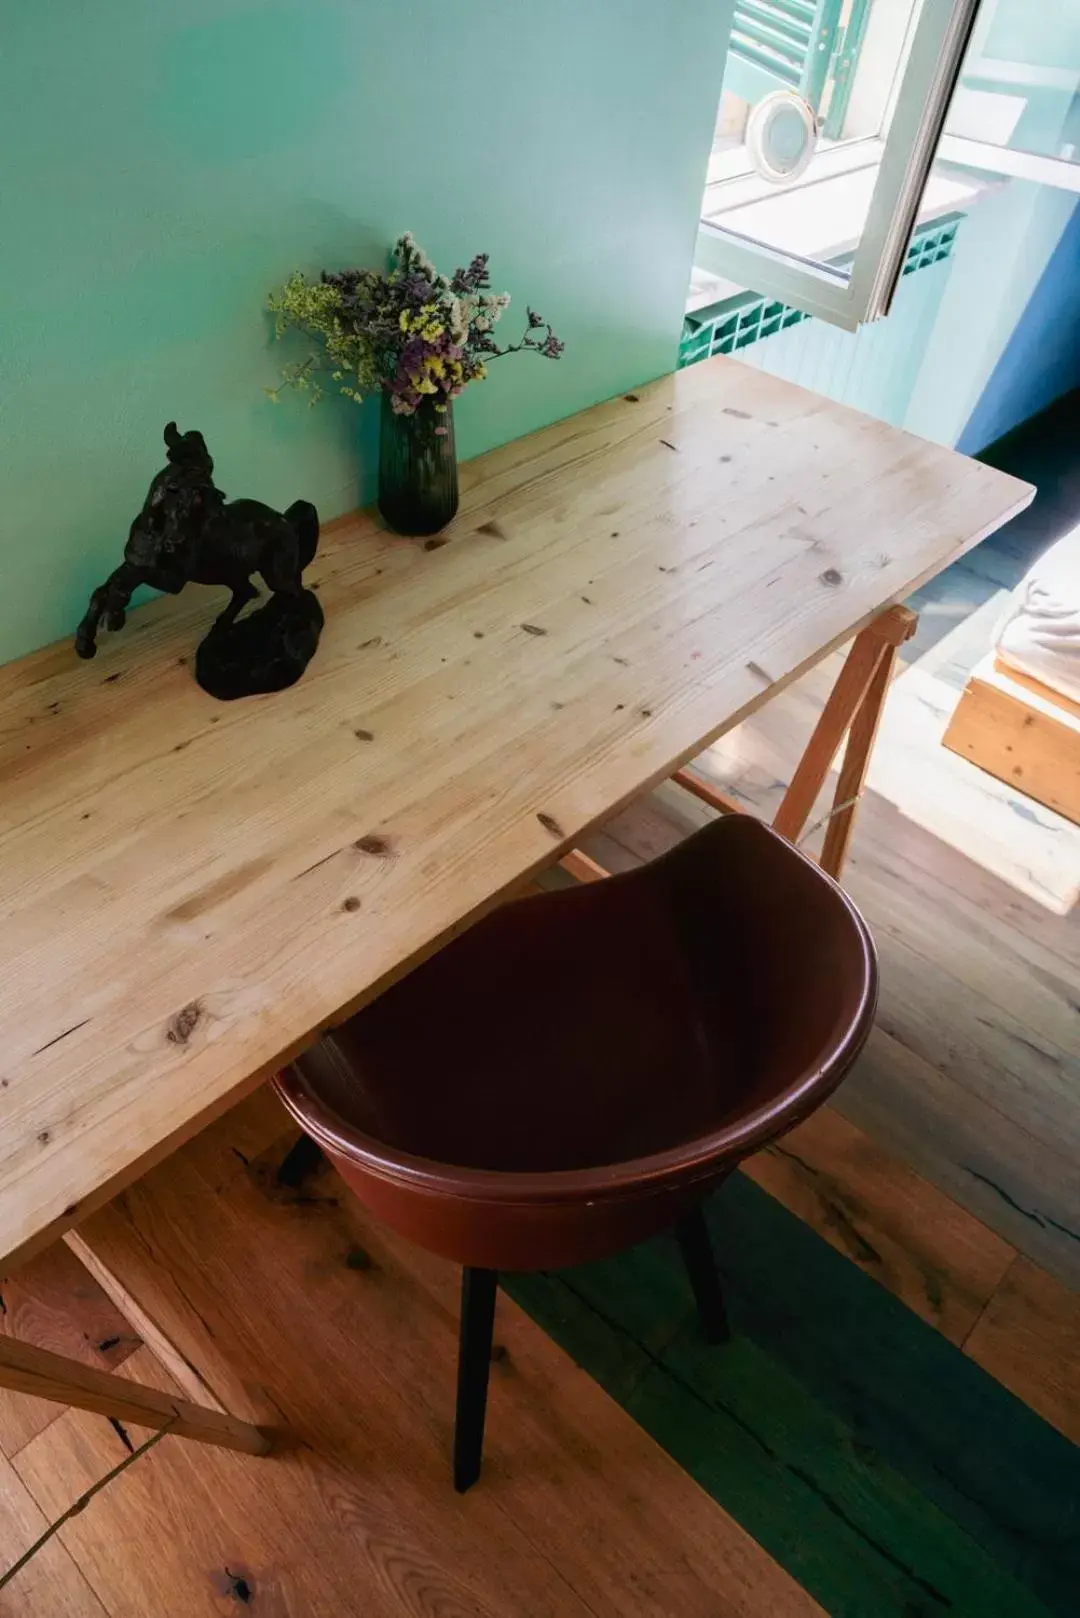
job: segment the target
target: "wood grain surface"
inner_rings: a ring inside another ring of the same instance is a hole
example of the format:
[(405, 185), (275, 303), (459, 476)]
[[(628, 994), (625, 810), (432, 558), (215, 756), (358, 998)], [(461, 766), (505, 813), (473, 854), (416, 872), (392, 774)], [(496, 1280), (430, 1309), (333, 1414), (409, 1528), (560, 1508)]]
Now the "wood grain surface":
[(300, 685), (277, 696), (221, 707), (196, 688), (188, 664), (220, 598), (191, 593), (141, 609), (92, 664), (78, 664), (69, 645), (52, 646), (0, 671), (0, 1101), (0, 1260), (27, 1256), (174, 1148), (328, 1024), (358, 1007), (640, 790), (655, 782), (1029, 502), (1031, 486), (724, 358), (696, 366), (484, 456), (463, 468), (463, 509), (441, 543), (419, 546), (381, 532), (368, 515), (336, 525), (311, 572), (328, 615), (321, 650)]
[[(141, 1346), (132, 1325), (73, 1254), (57, 1243), (8, 1276), (0, 1277), (0, 1335), (68, 1356), (105, 1371), (115, 1370)], [(60, 1414), (56, 1404), (0, 1387), (0, 1451), (9, 1458)]]
[(40, 1348), (0, 1336), (0, 1366), (6, 1387), (64, 1405), (68, 1403), (115, 1420), (138, 1422), (154, 1428), (166, 1428), (175, 1435), (263, 1456), (271, 1449), (271, 1435), (219, 1411), (207, 1409), (162, 1393), (158, 1389), (127, 1382), (115, 1375)]
[[(108, 1615), (62, 1541), (54, 1538), (29, 1563), (0, 1598), (0, 1611), (8, 1618), (104, 1618)], [(6, 1456), (0, 1455), (0, 1569), (6, 1569), (28, 1550), (48, 1526), (49, 1520)]]
[[(1080, 1200), (1075, 1158), (1080, 1147), (1080, 1041), (1075, 983), (1080, 982), (1080, 829), (1042, 809), (938, 745), (947, 717), (939, 684), (918, 667), (907, 667), (892, 684), (844, 881), (874, 933), (883, 967), (878, 1026), (833, 1105), (876, 1142), (1074, 1290), (1080, 1288)], [(696, 776), (746, 810), (772, 818), (840, 666), (835, 657), (820, 665), (693, 762)], [(664, 852), (711, 817), (709, 807), (667, 782), (584, 839), (582, 849), (608, 868), (621, 871)], [(810, 851), (820, 846), (833, 783), (828, 782), (811, 815)]]
[(1080, 824), (1080, 703), (998, 663), (991, 651), (973, 670), (943, 737), (944, 745), (1038, 802)]
[[(361, 1210), (328, 1167), (293, 1192), (279, 1193), (241, 1156), (268, 1116), (267, 1097), (252, 1097), (151, 1173), (125, 1201), (126, 1251), (118, 1229), (109, 1232), (108, 1257), (117, 1274), (137, 1290), (151, 1250), (185, 1301), (178, 1334), (196, 1372), (213, 1384), (224, 1356), (242, 1382), (272, 1387), (297, 1444), (262, 1462), (216, 1449), (195, 1451), (170, 1437), (101, 1494), (63, 1532), (64, 1546), (114, 1618), (212, 1618), (248, 1610), (276, 1618), (582, 1618), (762, 1618), (821, 1618), (821, 1608), (509, 1299), (500, 1296), (484, 1481), (463, 1501), (450, 1484), (448, 1448), (453, 1412), (460, 1270), (400, 1242)], [(18, 1476), (43, 1513), (54, 1515), (125, 1455), (121, 1441), (106, 1421), (73, 1409), (38, 1436), (16, 1459)], [(145, 1348), (123, 1367), (144, 1382), (153, 1380)], [(296, 1134), (281, 1110), (282, 1155)], [(203, 1322), (202, 1343), (188, 1325), (195, 1316)], [(92, 1219), (85, 1232), (92, 1247), (100, 1227)]]
[[(326, 1169), (295, 1189), (274, 1187), (273, 1170), (297, 1135), (274, 1096), (260, 1091), (77, 1233), (182, 1347), (188, 1374), (214, 1384), (227, 1364), (235, 1387), (266, 1380), (304, 1444), (265, 1463), (167, 1440), (64, 1530), (65, 1575), (89, 1602), (91, 1584), (112, 1618), (264, 1610), (270, 1618), (362, 1610), (398, 1618), (407, 1613), (607, 1613), (646, 1618), (666, 1612), (812, 1614), (821, 1610), (583, 1373), (504, 1297), (499, 1300), (485, 1489), (461, 1504), (446, 1484), (446, 1452), (452, 1409), (459, 1272), (367, 1219)], [(1077, 1300), (942, 1196), (826, 1107), (781, 1143), (790, 1156), (757, 1155), (743, 1169), (888, 1290), (958, 1343), (981, 1307), (965, 1351), (1066, 1435), (1076, 1436)], [(128, 1453), (106, 1419), (70, 1410), (25, 1446), (0, 1481), (10, 1531), (0, 1550), (13, 1561), (21, 1515), (56, 1515)], [(820, 1541), (803, 1531), (777, 1541), (815, 1577), (831, 1580), (835, 1611), (891, 1611), (880, 1588), (898, 1573), (829, 1512), (819, 1518)], [(599, 1298), (604, 1317), (623, 1309), (656, 1355), (693, 1309), (678, 1267), (666, 1281), (642, 1250), (631, 1259), (636, 1284)], [(611, 1332), (605, 1368), (627, 1399), (624, 1370), (673, 1444), (716, 1427), (698, 1396), (668, 1379), (663, 1411), (657, 1409), (657, 1368), (628, 1335)], [(773, 1364), (749, 1401), (744, 1384), (752, 1345), (741, 1337), (716, 1366), (723, 1399), (742, 1398), (742, 1415), (757, 1423), (782, 1400), (784, 1417), (812, 1424), (814, 1470), (821, 1463), (823, 1407), (793, 1400), (791, 1384)], [(832, 1485), (859, 1480), (857, 1511), (873, 1493), (887, 1505), (874, 1539), (904, 1534), (897, 1475), (868, 1463), (865, 1442), (833, 1458)], [(59, 1545), (18, 1576), (0, 1603), (5, 1618), (69, 1611), (42, 1578), (55, 1575)], [(547, 1277), (553, 1296), (590, 1327), (581, 1348), (592, 1355), (605, 1326), (566, 1285)], [(121, 1374), (175, 1393), (176, 1386), (145, 1347), (125, 1361)], [(799, 1508), (772, 1468), (765, 1480), (766, 1522)], [(929, 1560), (924, 1505), (899, 1548), (915, 1568)], [(913, 1409), (941, 1409), (967, 1381), (954, 1363), (948, 1387), (923, 1387)], [(848, 1356), (838, 1369), (862, 1382), (872, 1412), (884, 1390)], [(809, 1288), (807, 1331), (828, 1303)], [(750, 1441), (749, 1472), (760, 1476), (765, 1453)], [(1015, 1407), (1016, 1442), (1033, 1429)], [(148, 1430), (128, 1423), (127, 1441), (139, 1444)], [(746, 1501), (748, 1478), (740, 1473), (735, 1500)], [(895, 1330), (919, 1329), (885, 1312)], [(718, 1445), (708, 1477), (725, 1465)]]
[(1080, 1297), (1024, 1257), (1018, 1257), (994, 1294), (966, 1343), (966, 1352), (1075, 1443), (1080, 1445)]
[(743, 1163), (744, 1173), (817, 1230), (831, 1245), (880, 1282), (954, 1343), (962, 1345), (1016, 1256), (1014, 1248), (889, 1154), (832, 1108), (826, 1106), (785, 1137)]

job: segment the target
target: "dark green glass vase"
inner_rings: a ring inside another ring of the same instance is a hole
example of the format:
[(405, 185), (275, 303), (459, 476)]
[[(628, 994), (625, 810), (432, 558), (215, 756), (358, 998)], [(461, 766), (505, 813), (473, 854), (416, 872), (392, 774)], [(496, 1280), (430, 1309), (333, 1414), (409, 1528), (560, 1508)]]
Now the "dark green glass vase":
[(381, 408), (378, 507), (388, 526), (404, 535), (432, 535), (447, 525), (457, 512), (459, 495), (452, 406), (439, 413), (427, 399), (411, 416), (393, 412), (388, 394), (383, 393)]

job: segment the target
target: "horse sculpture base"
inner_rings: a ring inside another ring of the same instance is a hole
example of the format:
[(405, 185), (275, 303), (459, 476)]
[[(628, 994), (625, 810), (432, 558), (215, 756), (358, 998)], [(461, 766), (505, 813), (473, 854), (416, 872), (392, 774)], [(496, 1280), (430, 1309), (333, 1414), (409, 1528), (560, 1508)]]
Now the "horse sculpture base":
[(316, 650), (325, 618), (316, 594), (304, 589), (297, 595), (275, 592), (265, 606), (232, 623), (217, 622), (199, 646), (195, 661), (195, 677), (199, 685), (212, 696), (223, 701), (284, 690), (298, 681)]
[[(233, 592), (229, 603), (200, 647), (195, 676), (206, 691), (222, 700), (282, 689), (298, 680), (317, 648), (324, 617), (316, 597), (303, 586), (302, 573), (315, 556), (319, 534), (318, 512), (309, 502), (297, 501), (283, 514), (253, 499), (229, 502), (213, 482), (213, 463), (202, 435), (195, 429), (180, 435), (174, 422), (164, 428), (168, 464), (153, 478), (143, 507), (131, 526), (122, 564), (93, 594), (75, 638), (78, 656), (93, 658), (100, 624), (112, 632), (122, 629), (132, 593), (141, 583), (175, 595), (189, 582), (226, 585)], [(239, 612), (259, 594), (250, 578), (258, 572), (272, 593), (265, 606), (238, 623)]]

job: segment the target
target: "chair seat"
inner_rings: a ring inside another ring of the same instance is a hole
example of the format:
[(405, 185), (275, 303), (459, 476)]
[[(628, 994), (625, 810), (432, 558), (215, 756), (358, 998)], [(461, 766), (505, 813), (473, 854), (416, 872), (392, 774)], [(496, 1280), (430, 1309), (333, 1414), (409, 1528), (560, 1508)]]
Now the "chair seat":
[(314, 1047), (274, 1081), (286, 1105), (366, 1206), (415, 1243), (464, 1265), (453, 1470), (455, 1489), (468, 1490), (480, 1474), (498, 1271), (565, 1267), (611, 1254), (674, 1227), (708, 1341), (725, 1342), (729, 1326), (701, 1202), (744, 1156), (806, 1115), (841, 1081), (868, 1036), (876, 998), (876, 962), (866, 926), (839, 888), (791, 845), (755, 820), (739, 815), (718, 820), (659, 861), (629, 874), (516, 901), (491, 914)]
[(597, 907), (588, 888), (535, 895), (507, 904), (424, 965), (302, 1058), (300, 1065), (336, 1113), (372, 1140), (437, 1162), (509, 1172), (542, 1173), (618, 1162), (675, 1144), (705, 1129), (722, 1113), (737, 1110), (745, 1077), (732, 1053), (704, 1022), (678, 935), (654, 886), (613, 883), (613, 903)]
[(403, 1196), (494, 1205), (623, 1201), (723, 1177), (746, 1152), (795, 1122), (841, 1080), (870, 1029), (876, 981), (872, 946), (858, 913), (838, 888), (795, 849), (753, 818), (722, 818), (649, 867), (597, 883), (521, 899), (496, 910), (304, 1055), (278, 1082), (286, 1106), (331, 1154), (364, 1199), (400, 1225), (385, 1197), (391, 1181)]

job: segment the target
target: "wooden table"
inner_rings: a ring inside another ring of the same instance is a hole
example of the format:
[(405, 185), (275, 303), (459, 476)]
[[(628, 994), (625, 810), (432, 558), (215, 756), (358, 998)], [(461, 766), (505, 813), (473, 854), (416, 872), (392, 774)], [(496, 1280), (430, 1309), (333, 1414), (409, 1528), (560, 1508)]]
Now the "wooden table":
[[(1026, 505), (1034, 491), (1010, 477), (730, 360), (717, 358), (606, 403), (464, 465), (462, 510), (444, 539), (415, 544), (384, 533), (367, 514), (331, 525), (311, 574), (327, 612), (321, 649), (303, 681), (289, 692), (227, 707), (212, 701), (192, 681), (191, 656), (220, 599), (197, 589), (140, 610), (89, 665), (60, 643), (0, 670), (0, 1256), (7, 1268), (51, 1242), (338, 1021), (570, 848), (582, 831), (664, 777), (867, 624), (790, 801), (784, 831), (794, 833), (853, 713), (863, 737), (844, 770), (856, 794), (904, 614), (885, 611)], [(85, 1381), (1, 1338), (0, 1381), (85, 1404)], [(843, 811), (834, 856), (851, 828)]]

